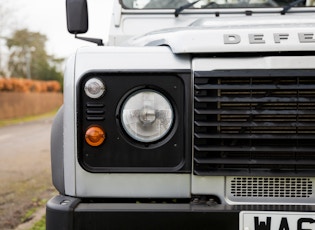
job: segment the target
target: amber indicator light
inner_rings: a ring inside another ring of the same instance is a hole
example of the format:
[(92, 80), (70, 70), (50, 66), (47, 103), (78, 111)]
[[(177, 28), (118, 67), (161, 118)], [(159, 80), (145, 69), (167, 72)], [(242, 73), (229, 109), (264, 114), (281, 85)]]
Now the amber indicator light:
[(106, 137), (105, 138), (105, 133), (102, 128), (101, 128), (97, 126), (92, 126), (88, 128), (85, 134), (85, 139), (87, 143), (91, 146), (97, 146), (101, 145), (104, 141)]

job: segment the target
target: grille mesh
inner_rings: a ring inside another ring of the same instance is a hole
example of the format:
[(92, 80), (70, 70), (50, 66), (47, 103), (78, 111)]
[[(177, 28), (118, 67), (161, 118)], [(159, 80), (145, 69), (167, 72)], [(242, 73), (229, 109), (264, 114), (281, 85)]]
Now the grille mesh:
[(312, 194), (312, 181), (308, 178), (285, 178), (263, 177), (236, 177), (231, 180), (230, 191), (231, 195), (235, 197), (250, 198), (260, 197), (277, 198), (309, 198)]
[(315, 72), (310, 70), (288, 71), (258, 71), (229, 71), (195, 72), (194, 99), (194, 174), (199, 175), (273, 175), (277, 174), (290, 175), (315, 174)]

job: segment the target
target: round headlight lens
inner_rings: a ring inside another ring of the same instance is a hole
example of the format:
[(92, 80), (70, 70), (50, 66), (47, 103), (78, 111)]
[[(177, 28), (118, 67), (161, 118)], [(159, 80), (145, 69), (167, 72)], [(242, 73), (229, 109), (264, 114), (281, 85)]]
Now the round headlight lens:
[(129, 136), (138, 141), (147, 143), (157, 141), (164, 137), (168, 133), (172, 126), (174, 118), (174, 113), (171, 105), (168, 99), (164, 96), (158, 92), (153, 90), (140, 90), (129, 96), (126, 100), (122, 106), (121, 118), (122, 126)]
[(90, 78), (86, 83), (84, 88), (86, 95), (90, 97), (91, 98), (98, 98), (102, 96), (105, 91), (105, 86), (102, 81), (96, 78)]

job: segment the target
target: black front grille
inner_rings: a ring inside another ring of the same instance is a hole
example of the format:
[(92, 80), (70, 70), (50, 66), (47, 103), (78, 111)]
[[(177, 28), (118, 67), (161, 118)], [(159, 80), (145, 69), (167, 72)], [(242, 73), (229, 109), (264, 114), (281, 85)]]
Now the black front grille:
[(194, 173), (199, 175), (315, 175), (315, 70), (262, 70), (248, 71), (227, 71), (195, 72), (194, 87)]

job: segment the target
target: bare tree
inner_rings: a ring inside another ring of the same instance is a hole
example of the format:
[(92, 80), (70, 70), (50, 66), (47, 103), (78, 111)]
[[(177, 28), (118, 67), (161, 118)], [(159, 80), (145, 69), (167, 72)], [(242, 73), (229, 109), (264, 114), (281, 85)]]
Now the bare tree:
[(6, 39), (8, 35), (11, 32), (13, 21), (14, 16), (13, 11), (10, 7), (10, 1), (8, 0), (0, 0), (0, 76), (8, 76), (8, 72), (6, 64), (8, 57), (8, 50), (6, 44)]

